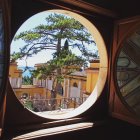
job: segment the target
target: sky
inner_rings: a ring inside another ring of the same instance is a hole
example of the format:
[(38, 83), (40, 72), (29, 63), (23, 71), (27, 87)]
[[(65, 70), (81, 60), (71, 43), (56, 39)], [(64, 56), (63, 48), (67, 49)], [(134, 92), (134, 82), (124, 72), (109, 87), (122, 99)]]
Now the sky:
[[(15, 35), (20, 33), (21, 32), (32, 29), (33, 28), (41, 24), (45, 24), (45, 17), (46, 17), (53, 12), (48, 12), (44, 11), (44, 12), (39, 13), (31, 17), (22, 24), (21, 26), (17, 31)], [(52, 59), (52, 53), (55, 51), (49, 50), (45, 51), (43, 51), (27, 59), (27, 61), (24, 60), (26, 59), (18, 60), (17, 59), (18, 65), (19, 66), (26, 66), (26, 61), (28, 66), (32, 67), (37, 63), (44, 63), (51, 59)], [(12, 40), (11, 47), (11, 55), (13, 52), (17, 52), (19, 49), (20, 48), (25, 44), (24, 41), (21, 40), (21, 39), (16, 41)], [(71, 51), (77, 54), (80, 54), (80, 51), (77, 49), (74, 49)], [(95, 49), (96, 50), (97, 50), (96, 46)]]
[[(16, 34), (20, 34), (19, 33), (24, 31), (29, 30), (39, 25), (40, 24), (44, 24), (45, 22), (45, 18), (43, 17), (47, 17), (49, 14), (49, 12), (43, 12), (39, 13), (31, 17), (23, 23), (19, 29), (17, 30)], [(46, 55), (46, 52), (42, 52), (40, 53), (39, 53), (36, 55), (30, 58), (28, 58), (27, 62), (28, 66), (34, 67), (33, 66), (37, 63), (43, 63), (47, 61), (47, 57), (48, 59), (52, 58), (52, 55), (49, 51)], [(16, 53), (19, 49), (21, 47), (25, 44), (24, 41), (20, 40), (22, 39), (16, 41), (12, 40), (11, 47), (11, 52), (12, 54), (15, 50)], [(26, 62), (23, 58), (23, 60), (18, 60), (18, 65), (21, 66), (26, 66)]]

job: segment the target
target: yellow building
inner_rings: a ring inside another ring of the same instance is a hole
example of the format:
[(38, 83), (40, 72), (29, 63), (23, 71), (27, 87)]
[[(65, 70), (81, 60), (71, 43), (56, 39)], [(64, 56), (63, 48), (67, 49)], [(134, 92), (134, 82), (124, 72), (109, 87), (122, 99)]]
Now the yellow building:
[(99, 73), (100, 61), (98, 60), (92, 60), (94, 61), (90, 61), (90, 67), (86, 69), (87, 76), (86, 85), (86, 93), (89, 94), (92, 92), (96, 84), (98, 77)]
[(41, 87), (36, 85), (23, 85), (22, 82), (22, 75), (23, 71), (20, 69), (18, 69), (17, 64), (17, 62), (12, 62), (14, 63), (10, 63), (9, 78), (11, 85), (18, 99), (19, 97), (19, 100), (22, 96), (26, 96), (32, 98), (32, 97), (37, 98), (46, 98), (46, 88)]
[[(65, 102), (71, 100), (71, 102), (69, 105), (70, 108), (74, 108), (78, 106), (87, 99), (88, 97), (92, 92), (95, 86), (98, 76), (99, 71), (99, 67), (100, 63), (99, 60), (92, 60), (94, 61), (90, 61), (90, 66), (85, 70), (80, 70), (79, 72), (79, 68), (76, 67), (77, 69), (78, 70), (64, 77), (64, 82), (57, 86), (57, 93), (56, 97), (57, 101), (57, 104), (63, 100), (63, 102)], [(41, 101), (41, 99), (48, 100), (52, 98), (51, 93), (53, 82), (53, 77), (50, 77), (45, 79), (41, 79), (33, 78), (33, 85), (23, 85), (22, 82), (22, 70), (18, 69), (17, 67), (17, 63), (15, 62), (10, 64), (10, 68), (9, 77), (11, 85), (13, 88), (18, 99), (19, 98), (21, 101), (22, 97), (25, 97), (29, 99), (36, 99)], [(43, 63), (39, 63), (35, 65), (35, 69), (37, 69), (43, 65), (47, 66), (48, 65)], [(69, 65), (68, 70), (70, 67)]]
[(18, 69), (17, 68), (17, 62), (12, 62), (14, 63), (10, 63), (9, 77), (10, 82), (12, 87), (16, 88), (20, 88), (22, 85), (22, 70)]
[[(79, 67), (74, 66), (78, 69), (74, 72), (69, 75), (65, 76), (64, 78), (64, 82), (61, 83), (58, 87), (57, 92), (60, 88), (61, 92), (58, 92), (56, 96), (57, 99), (62, 99), (62, 98), (66, 99), (70, 99), (74, 100), (78, 103), (80, 99), (85, 100), (91, 94), (94, 88), (98, 77), (99, 71), (99, 67), (100, 63), (99, 60), (92, 60), (94, 61), (90, 61), (90, 67), (85, 70), (79, 71)], [(53, 81), (53, 77), (50, 77), (45, 79), (39, 79), (35, 78), (33, 79), (33, 83), (34, 85), (38, 85), (44, 87), (46, 87), (47, 91), (47, 98), (50, 99), (51, 99), (51, 93)], [(45, 64), (40, 63), (35, 65), (36, 69), (40, 67)], [(71, 69), (73, 66), (69, 66), (65, 69), (63, 70)], [(64, 90), (61, 90), (62, 89)]]

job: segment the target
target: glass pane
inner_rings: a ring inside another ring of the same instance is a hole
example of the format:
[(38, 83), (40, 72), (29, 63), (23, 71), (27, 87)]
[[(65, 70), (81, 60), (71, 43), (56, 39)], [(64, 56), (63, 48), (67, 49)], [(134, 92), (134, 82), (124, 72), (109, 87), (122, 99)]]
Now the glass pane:
[(118, 86), (120, 90), (121, 95), (126, 103), (127, 103), (136, 114), (140, 116), (140, 30), (138, 30), (130, 36), (124, 43), (117, 60), (117, 80)]
[(4, 36), (3, 27), (3, 23), (2, 12), (0, 9), (0, 88), (1, 86), (2, 80), (3, 76), (2, 78), (3, 74), (3, 70), (4, 56), (4, 38), (3, 34)]

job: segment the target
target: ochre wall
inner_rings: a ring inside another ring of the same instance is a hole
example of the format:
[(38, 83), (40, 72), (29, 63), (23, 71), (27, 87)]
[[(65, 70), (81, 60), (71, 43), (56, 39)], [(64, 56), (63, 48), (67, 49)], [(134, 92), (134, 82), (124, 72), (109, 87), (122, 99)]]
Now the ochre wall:
[(93, 90), (94, 89), (98, 78), (99, 72), (100, 62), (96, 60), (96, 61), (91, 62), (90, 65), (90, 69), (89, 67), (86, 71), (87, 73), (87, 77), (86, 88), (87, 94), (91, 94)]
[(40, 95), (40, 97), (46, 97), (46, 89), (41, 87), (30, 87), (32, 88), (28, 87), (26, 88), (16, 88), (14, 89), (15, 93), (18, 98), (22, 98), (21, 97), (23, 93), (28, 93), (29, 96), (34, 97), (35, 93), (36, 94)]
[(18, 69), (17, 66), (17, 62), (13, 63), (10, 63), (9, 76), (12, 78), (17, 78), (22, 77), (22, 70)]

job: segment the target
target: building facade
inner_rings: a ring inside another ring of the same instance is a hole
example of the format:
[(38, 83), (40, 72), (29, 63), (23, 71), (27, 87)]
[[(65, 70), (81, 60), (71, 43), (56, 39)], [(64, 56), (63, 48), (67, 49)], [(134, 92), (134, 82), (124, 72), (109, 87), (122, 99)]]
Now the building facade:
[[(89, 96), (92, 92), (94, 88), (95, 87), (99, 72), (99, 64), (100, 66), (99, 60), (95, 60), (90, 62), (90, 66), (84, 70), (76, 71), (64, 77), (64, 82), (56, 86), (57, 95), (56, 93), (57, 104), (61, 104), (58, 102), (65, 102), (64, 104), (65, 108), (73, 108), (77, 107), (83, 103)], [(43, 100), (47, 100), (48, 105), (50, 101), (48, 100), (52, 100), (51, 92), (52, 88), (53, 81), (53, 77), (51, 77), (44, 79), (33, 78), (33, 84), (31, 85), (23, 85), (22, 80), (22, 72), (24, 72), (20, 69), (18, 69), (18, 66), (16, 62), (12, 63), (10, 63), (10, 66), (9, 77), (11, 85), (18, 99), (21, 100), (24, 98), (31, 100), (34, 102), (33, 100), (37, 100), (39, 101), (35, 104), (40, 103), (43, 107), (44, 105), (42, 104)], [(35, 65), (35, 69), (41, 68), (40, 67), (45, 64), (37, 64)], [(42, 107), (37, 107), (40, 108)], [(67, 105), (66, 103), (67, 101)]]

